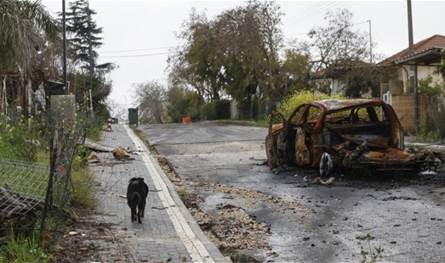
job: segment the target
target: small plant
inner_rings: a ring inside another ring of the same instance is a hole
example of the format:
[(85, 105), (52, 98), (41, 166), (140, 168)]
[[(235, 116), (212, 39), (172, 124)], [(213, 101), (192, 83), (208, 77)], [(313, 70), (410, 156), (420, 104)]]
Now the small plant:
[(13, 233), (10, 238), (5, 245), (1, 247), (0, 252), (0, 262), (25, 263), (40, 263), (49, 262), (50, 258), (48, 254), (38, 245), (38, 240), (37, 235), (33, 235), (29, 237), (23, 237), (15, 236)]
[(361, 263), (375, 263), (382, 258), (382, 254), (384, 250), (384, 249), (380, 247), (376, 247), (372, 248), (368, 242), (368, 250), (365, 250), (362, 246), (361, 248), (361, 252), (362, 258)]
[(371, 241), (375, 239), (375, 237), (371, 235), (368, 232), (368, 234), (361, 236), (356, 236), (356, 240), (366, 241), (367, 245), (367, 248), (364, 248), (362, 245), (361, 248), (360, 254), (362, 255), (362, 260), (359, 262), (364, 263), (375, 263), (382, 258), (382, 254), (384, 250), (383, 248), (379, 247), (372, 247), (371, 245)]
[(184, 187), (179, 187), (177, 190), (177, 192), (182, 201), (185, 202), (188, 198), (189, 194), (186, 188)]

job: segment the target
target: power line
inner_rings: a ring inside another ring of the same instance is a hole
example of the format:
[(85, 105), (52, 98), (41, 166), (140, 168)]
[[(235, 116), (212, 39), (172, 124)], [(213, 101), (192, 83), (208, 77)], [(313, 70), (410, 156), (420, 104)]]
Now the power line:
[(161, 52), (159, 53), (151, 53), (145, 54), (129, 55), (113, 56), (100, 56), (103, 58), (122, 58), (139, 57), (146, 57), (162, 55), (170, 54), (173, 52)]
[(179, 46), (165, 46), (163, 47), (144, 48), (138, 49), (118, 50), (114, 50), (102, 51), (99, 53), (122, 53), (129, 52), (142, 51), (157, 50), (164, 49), (168, 49), (177, 47)]

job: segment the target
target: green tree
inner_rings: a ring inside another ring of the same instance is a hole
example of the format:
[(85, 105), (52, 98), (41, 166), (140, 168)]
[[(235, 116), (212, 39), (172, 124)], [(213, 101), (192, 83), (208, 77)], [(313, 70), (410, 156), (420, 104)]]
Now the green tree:
[(74, 63), (78, 65), (83, 69), (93, 72), (97, 68), (103, 68), (105, 65), (96, 65), (96, 63), (98, 56), (96, 49), (102, 46), (103, 43), (101, 35), (103, 30), (102, 27), (98, 27), (93, 17), (97, 13), (89, 7), (89, 0), (77, 0), (69, 4), (69, 11), (66, 12), (66, 28), (68, 35), (68, 40), (70, 44), (69, 51), (70, 49), (70, 56)]
[(282, 34), (278, 26), (281, 21), (281, 13), (278, 6), (271, 2), (249, 1), (247, 5), (238, 7), (225, 11), (210, 21), (203, 15), (198, 15), (193, 12), (183, 31), (179, 36), (186, 44), (169, 61), (171, 72), (170, 76), (177, 82), (195, 88), (201, 97), (210, 101), (219, 99), (222, 95), (227, 94), (240, 102), (242, 110), (251, 107), (253, 95), (266, 101), (272, 100), (281, 94), (278, 90), (285, 86), (281, 84), (280, 63), (278, 54), (282, 41)]
[(216, 36), (213, 28), (213, 23), (209, 22), (205, 14), (200, 14), (192, 9), (189, 20), (184, 25), (183, 30), (178, 37), (186, 41), (186, 45), (174, 55), (169, 58), (170, 74), (171, 81), (177, 85), (187, 86), (196, 90), (196, 91), (201, 98), (212, 101), (220, 98), (222, 87), (219, 76), (220, 72), (220, 67), (215, 63), (216, 45)]
[(291, 92), (297, 90), (304, 90), (310, 87), (309, 79), (311, 67), (309, 61), (309, 56), (300, 52), (295, 49), (289, 49), (285, 51), (284, 59), (282, 62), (281, 67), (282, 81), (284, 88), (280, 89), (282, 92), (281, 96), (283, 97), (287, 96)]
[(97, 64), (97, 60), (98, 56), (97, 49), (102, 46), (102, 27), (98, 26), (93, 17), (97, 13), (89, 7), (89, 0), (76, 0), (70, 4), (66, 16), (67, 31), (69, 47), (69, 56), (72, 61), (78, 68), (73, 70), (70, 79), (77, 85), (72, 85), (72, 92), (76, 94), (78, 101), (82, 101), (89, 97), (89, 90), (91, 90), (93, 103), (93, 107), (99, 111), (106, 112), (105, 100), (111, 91), (112, 83), (106, 80), (105, 75), (115, 68), (114, 63), (109, 63)]

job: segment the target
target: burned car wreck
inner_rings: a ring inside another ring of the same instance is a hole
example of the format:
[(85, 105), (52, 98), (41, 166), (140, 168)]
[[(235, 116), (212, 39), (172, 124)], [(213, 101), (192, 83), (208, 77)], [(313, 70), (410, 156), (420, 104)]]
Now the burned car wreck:
[(378, 99), (348, 99), (344, 100), (323, 100), (300, 105), (295, 109), (287, 120), (279, 113), (272, 113), (269, 127), (269, 132), (266, 138), (266, 144), (267, 162), (270, 168), (286, 166), (310, 167), (319, 168), (321, 172), (325, 171), (324, 167), (329, 164), (328, 174), (338, 171), (346, 172), (351, 171), (358, 171), (362, 173), (373, 173), (381, 171), (418, 172), (429, 169), (434, 170), (441, 162), (436, 153), (426, 150), (404, 149), (404, 133), (398, 118), (391, 106)]

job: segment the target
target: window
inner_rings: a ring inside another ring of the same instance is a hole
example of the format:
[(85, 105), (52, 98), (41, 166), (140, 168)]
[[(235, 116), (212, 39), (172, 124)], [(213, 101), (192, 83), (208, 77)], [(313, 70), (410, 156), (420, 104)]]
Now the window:
[(307, 106), (302, 106), (298, 108), (297, 107), (296, 113), (295, 111), (290, 120), (291, 124), (295, 125), (299, 125), (303, 123), (303, 115), (305, 111), (306, 107)]
[(318, 107), (310, 106), (309, 111), (307, 118), (307, 122), (316, 122), (319, 118), (321, 114), (321, 110)]

